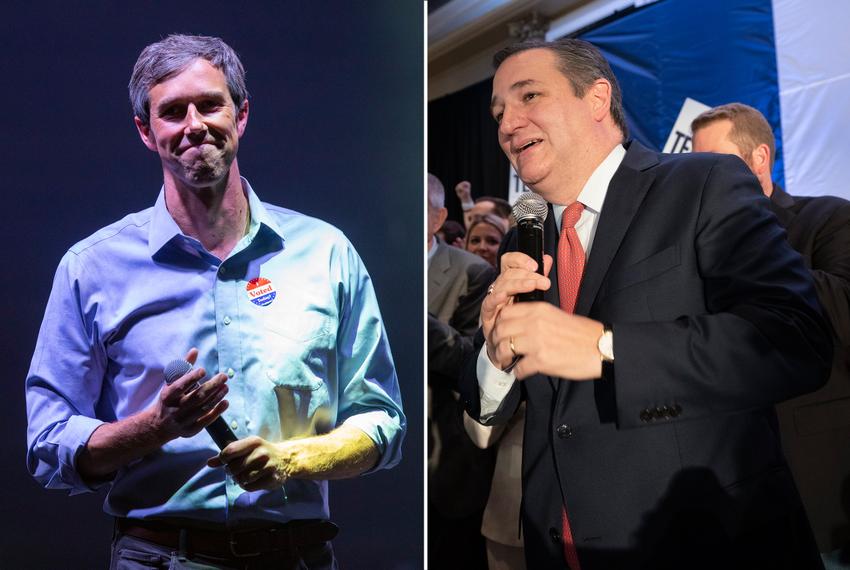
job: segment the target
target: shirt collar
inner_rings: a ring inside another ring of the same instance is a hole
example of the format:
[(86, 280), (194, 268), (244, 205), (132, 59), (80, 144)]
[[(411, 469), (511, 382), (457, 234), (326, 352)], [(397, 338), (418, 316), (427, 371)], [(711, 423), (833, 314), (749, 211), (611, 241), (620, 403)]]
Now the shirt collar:
[[(152, 257), (174, 238), (183, 235), (167, 208), (163, 185), (154, 206), (148, 238), (149, 252)], [(241, 177), (242, 188), (248, 199), (250, 217), (248, 235), (256, 235), (261, 224), (266, 226), (283, 240), (283, 233), (280, 227), (264, 206), (246, 179)]]
[[(625, 157), (626, 150), (622, 144), (618, 144), (596, 168), (588, 179), (576, 200), (582, 203), (586, 209), (590, 210), (598, 216), (601, 212), (602, 208), (611, 180)], [(552, 204), (558, 228), (560, 228), (560, 221), (567, 205)]]

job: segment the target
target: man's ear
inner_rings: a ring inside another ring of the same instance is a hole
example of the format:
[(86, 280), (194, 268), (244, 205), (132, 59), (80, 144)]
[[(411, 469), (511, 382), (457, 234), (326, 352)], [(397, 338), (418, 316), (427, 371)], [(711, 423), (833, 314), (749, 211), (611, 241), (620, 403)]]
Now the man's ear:
[(752, 151), (750, 159), (751, 168), (757, 177), (761, 177), (771, 169), (771, 155), (769, 146), (763, 143), (759, 145)]
[(146, 147), (150, 150), (156, 152), (156, 143), (149, 124), (145, 124), (138, 116), (134, 116), (134, 123), (141, 138)]
[(238, 135), (241, 139), (245, 131), (247, 125), (249, 113), (249, 103), (247, 99), (245, 99), (240, 107), (237, 112), (237, 129)]
[(586, 94), (589, 99), (593, 119), (599, 122), (603, 120), (606, 116), (610, 115), (611, 85), (609, 81), (600, 77), (590, 86)]
[(438, 217), (439, 225), (438, 223), (437, 229), (438, 229), (443, 226), (446, 220), (448, 215), (448, 211), (447, 208), (443, 207), (440, 210)]

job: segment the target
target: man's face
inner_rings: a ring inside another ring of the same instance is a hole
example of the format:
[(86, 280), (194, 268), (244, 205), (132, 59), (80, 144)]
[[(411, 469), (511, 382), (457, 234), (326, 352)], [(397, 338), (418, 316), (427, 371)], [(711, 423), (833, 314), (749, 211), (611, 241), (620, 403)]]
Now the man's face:
[(511, 56), (501, 64), (494, 77), (491, 111), (499, 124), (498, 134), (499, 144), (525, 184), (544, 195), (577, 173), (586, 171), (589, 165), (590, 141), (595, 140), (590, 135), (594, 123), (589, 92), (582, 100), (576, 97), (568, 80), (558, 68), (556, 55), (548, 49), (531, 49)]
[(722, 119), (713, 121), (700, 128), (693, 135), (692, 146), (693, 152), (708, 152), (724, 154), (733, 154), (743, 159), (746, 164), (750, 165), (749, 157), (745, 157), (738, 146), (729, 140), (729, 134), (733, 127), (733, 123), (727, 119)]
[(487, 214), (492, 214), (495, 208), (495, 204), (488, 200), (482, 200), (478, 202), (471, 208), (467, 212), (471, 219), (477, 219)]
[(226, 178), (238, 150), (238, 143), (247, 123), (248, 109), (247, 100), (237, 112), (229, 92), (224, 74), (204, 59), (197, 59), (179, 74), (154, 86), (149, 92), (150, 106), (150, 125), (143, 125), (137, 117), (136, 124), (142, 138), (148, 148), (158, 153), (165, 169), (181, 182), (191, 187), (208, 187)]
[(434, 207), (429, 203), (427, 206), (428, 219), (427, 234), (426, 236), (427, 240), (427, 245), (430, 246), (433, 237), (443, 224), (445, 222), (447, 215), (447, 209), (444, 207), (440, 208)]

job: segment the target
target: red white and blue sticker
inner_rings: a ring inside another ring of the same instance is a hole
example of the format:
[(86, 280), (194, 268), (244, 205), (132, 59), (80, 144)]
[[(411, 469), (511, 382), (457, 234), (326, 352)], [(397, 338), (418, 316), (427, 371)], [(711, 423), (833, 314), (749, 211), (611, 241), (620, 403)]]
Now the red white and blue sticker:
[(247, 284), (246, 289), (249, 299), (253, 303), (258, 306), (266, 306), (272, 303), (276, 296), (276, 292), (270, 280), (262, 277), (251, 279)]

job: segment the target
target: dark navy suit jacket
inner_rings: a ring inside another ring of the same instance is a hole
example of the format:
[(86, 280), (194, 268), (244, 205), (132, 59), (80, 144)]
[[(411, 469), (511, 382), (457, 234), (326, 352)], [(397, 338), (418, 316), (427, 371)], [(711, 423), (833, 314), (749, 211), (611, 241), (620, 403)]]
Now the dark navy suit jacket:
[[(523, 466), (523, 525), (529, 569), (565, 568), (561, 542), (561, 508), (566, 503), (583, 570), (627, 568), (819, 568), (820, 559), (780, 444), (774, 404), (820, 387), (827, 378), (833, 345), (810, 276), (799, 255), (790, 248), (755, 179), (739, 158), (712, 154), (661, 155), (632, 142), (609, 186), (577, 301), (576, 312), (613, 326), (615, 361), (598, 380), (581, 382), (539, 375), (517, 382), (490, 423), (506, 422), (522, 398), (527, 404)], [(460, 388), (471, 417), (481, 417), (475, 363), (470, 359)], [(550, 214), (545, 225), (544, 249), (556, 259), (558, 233)], [(558, 305), (557, 286), (546, 292), (546, 302)], [(502, 249), (515, 250), (515, 234), (508, 234)]]

